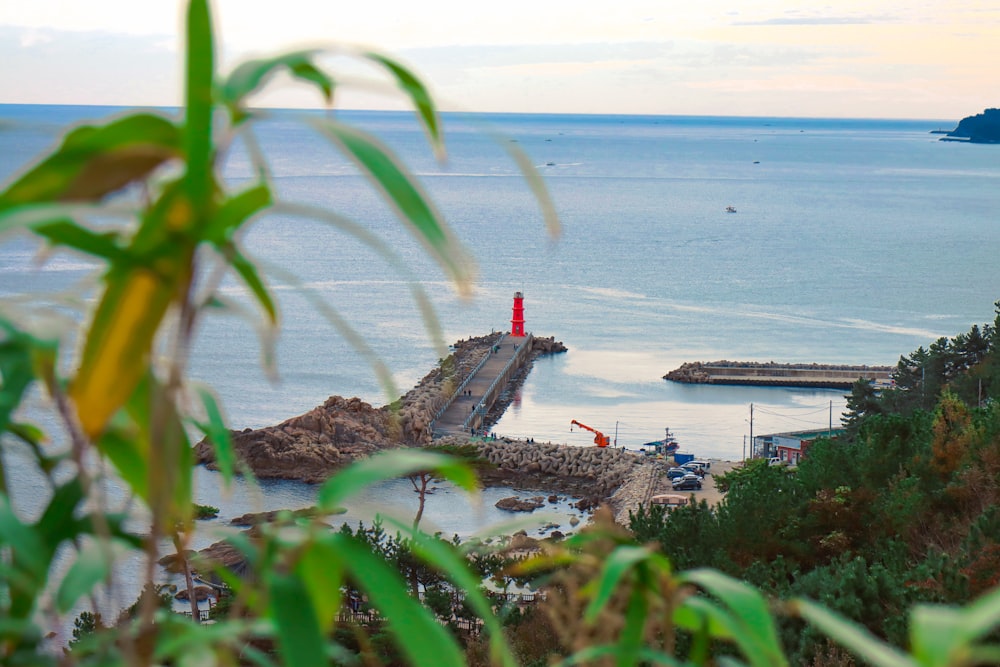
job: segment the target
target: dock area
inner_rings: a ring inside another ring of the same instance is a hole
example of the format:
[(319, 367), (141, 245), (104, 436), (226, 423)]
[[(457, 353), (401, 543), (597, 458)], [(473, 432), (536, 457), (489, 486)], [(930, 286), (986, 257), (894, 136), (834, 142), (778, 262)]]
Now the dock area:
[(529, 333), (523, 336), (504, 335), (471, 373), (456, 389), (450, 400), (436, 415), (432, 423), (432, 429), (435, 438), (451, 435), (474, 435), (481, 432), (486, 425), (487, 415), (507, 388), (511, 380), (532, 357), (533, 335)]
[(692, 384), (716, 384), (849, 389), (860, 378), (880, 386), (891, 386), (893, 366), (810, 364), (792, 364), (769, 362), (746, 362), (718, 361), (714, 362), (689, 362), (663, 376), (664, 380)]

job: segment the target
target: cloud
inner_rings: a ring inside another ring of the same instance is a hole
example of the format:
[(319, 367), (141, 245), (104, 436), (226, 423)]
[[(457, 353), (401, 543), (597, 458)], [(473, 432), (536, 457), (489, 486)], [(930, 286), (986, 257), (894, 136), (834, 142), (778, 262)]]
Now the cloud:
[(889, 16), (786, 16), (759, 20), (735, 21), (733, 25), (748, 26), (819, 26), (842, 25), (867, 25), (883, 23), (893, 23), (897, 20)]

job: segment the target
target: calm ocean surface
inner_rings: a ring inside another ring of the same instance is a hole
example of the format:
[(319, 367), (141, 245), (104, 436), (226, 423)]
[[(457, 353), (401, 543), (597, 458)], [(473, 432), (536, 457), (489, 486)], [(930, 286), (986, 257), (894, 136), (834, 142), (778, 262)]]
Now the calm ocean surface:
[[(1000, 289), (997, 253), (1000, 243), (1000, 147), (939, 142), (929, 131), (952, 128), (958, 121), (888, 121), (752, 118), (529, 115), (445, 115), (444, 122), (449, 159), (435, 162), (410, 114), (383, 112), (341, 113), (340, 118), (371, 130), (398, 151), (479, 262), (475, 299), (462, 302), (351, 164), (296, 120), (297, 114), (284, 111), (259, 129), (259, 140), (271, 156), (278, 190), (286, 200), (330, 207), (387, 239), (419, 277), (438, 309), (446, 342), (509, 327), (513, 292), (524, 291), (527, 329), (565, 342), (570, 352), (539, 361), (496, 432), (589, 446), (592, 434), (569, 431), (570, 419), (585, 422), (633, 448), (672, 429), (685, 450), (706, 457), (741, 458), (754, 404), (754, 434), (836, 425), (844, 405), (843, 392), (672, 385), (660, 377), (685, 361), (728, 359), (791, 362), (892, 364), (919, 346), (991, 320)], [(295, 275), (271, 273), (284, 316), (278, 354), (280, 380), (272, 385), (262, 372), (254, 324), (232, 316), (207, 323), (199, 333), (191, 373), (218, 388), (234, 429), (272, 424), (310, 409), (331, 395), (358, 396), (378, 406), (387, 402), (366, 362), (305, 302), (298, 284), (320, 295), (357, 329), (391, 369), (402, 394), (439, 359), (410, 295), (407, 278), (342, 233), (322, 223), (273, 215), (256, 223), (245, 245), (263, 264)], [(0, 248), (0, 298), (24, 312), (51, 304), (56, 291), (77, 285), (88, 268), (79, 258), (58, 253), (39, 265), (32, 247), (17, 240)], [(63, 124), (118, 112), (101, 108), (0, 106), (0, 178), (6, 180), (56, 139)], [(230, 513), (310, 504), (312, 488), (290, 483), (264, 484), (263, 494), (221, 495), (215, 474), (199, 474), (200, 501), (223, 506)], [(539, 209), (505, 149), (512, 144), (526, 152), (546, 180), (565, 230), (558, 241), (547, 238)], [(405, 487), (387, 485), (369, 499), (373, 504), (391, 497), (408, 511), (416, 499)], [(225, 172), (233, 184), (249, 179), (248, 161), (235, 149)], [(443, 502), (436, 519), (467, 534), (482, 525), (454, 517)]]

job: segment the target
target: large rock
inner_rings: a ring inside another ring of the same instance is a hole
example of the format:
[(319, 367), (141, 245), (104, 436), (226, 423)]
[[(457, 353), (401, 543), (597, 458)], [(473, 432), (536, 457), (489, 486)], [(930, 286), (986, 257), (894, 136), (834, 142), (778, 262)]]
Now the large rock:
[(533, 499), (523, 500), (515, 496), (512, 496), (498, 501), (495, 505), (498, 509), (509, 511), (524, 512), (532, 512), (540, 507), (544, 504)]

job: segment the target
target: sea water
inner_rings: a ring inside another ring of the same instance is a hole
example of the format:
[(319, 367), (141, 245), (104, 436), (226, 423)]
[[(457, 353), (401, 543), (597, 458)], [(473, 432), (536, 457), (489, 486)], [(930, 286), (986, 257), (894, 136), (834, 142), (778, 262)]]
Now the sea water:
[[(940, 142), (930, 131), (954, 127), (957, 121), (919, 121), (639, 116), (444, 114), (447, 161), (435, 160), (413, 115), (393, 112), (340, 112), (335, 119), (362, 127), (395, 150), (479, 264), (472, 299), (462, 299), (358, 168), (306, 124), (324, 117), (323, 113), (280, 111), (256, 128), (281, 200), (328, 208), (378, 234), (397, 257), (393, 264), (331, 223), (283, 213), (256, 220), (241, 241), (276, 293), (282, 312), (275, 381), (261, 369), (260, 314), (209, 317), (198, 329), (190, 374), (218, 390), (232, 428), (267, 426), (309, 410), (331, 395), (357, 396), (377, 406), (389, 402), (370, 365), (310, 302), (321, 297), (393, 373), (397, 396), (417, 382), (447, 351), (435, 346), (411, 294), (414, 275), (434, 303), (444, 343), (509, 328), (514, 291), (523, 292), (527, 330), (562, 341), (570, 351), (539, 360), (495, 429), (498, 434), (588, 446), (594, 434), (569, 427), (572, 419), (588, 424), (633, 449), (671, 429), (686, 452), (736, 461), (746, 455), (749, 435), (836, 426), (844, 409), (844, 391), (678, 385), (661, 378), (684, 361), (740, 360), (890, 365), (918, 347), (993, 319), (1000, 283), (995, 257), (1000, 243), (1000, 147)], [(36, 246), (16, 238), (0, 248), (0, 298), (20, 312), (64, 310), (53, 294), (87, 303), (91, 266), (85, 259), (55, 251), (39, 262)], [(0, 106), (0, 178), (8, 179), (54, 142), (65, 125), (122, 113), (108, 108)], [(283, 482), (223, 493), (216, 473), (198, 472), (198, 502), (224, 507), (224, 515), (311, 504), (314, 487)], [(523, 151), (544, 181), (562, 225), (558, 239), (547, 235), (538, 202), (509, 152)], [(404, 515), (415, 509), (415, 495), (404, 483), (375, 488), (348, 519), (368, 518), (381, 502), (402, 503)], [(446, 501), (427, 515), (445, 528), (470, 535), (497, 516), (469, 522)], [(252, 184), (253, 166), (236, 140), (225, 163), (225, 179), (236, 188)], [(243, 288), (227, 279), (223, 294), (251, 307)]]

